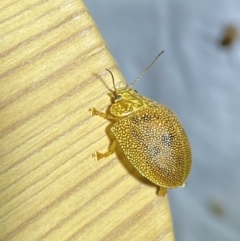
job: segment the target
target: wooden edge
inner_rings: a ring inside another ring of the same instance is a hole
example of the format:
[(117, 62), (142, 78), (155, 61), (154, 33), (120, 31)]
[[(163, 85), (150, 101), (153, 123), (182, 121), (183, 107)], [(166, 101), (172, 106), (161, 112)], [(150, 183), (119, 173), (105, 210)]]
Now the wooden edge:
[(109, 129), (111, 125), (106, 120), (90, 116), (89, 108), (96, 107), (102, 111), (106, 110), (111, 102), (107, 94), (112, 87), (111, 77), (105, 69), (109, 69), (113, 72), (117, 85), (124, 82), (102, 38), (82, 1), (71, 0), (33, 1), (24, 0), (22, 1), (1, 1), (0, 6), (1, 37), (2, 41), (0, 50), (1, 64), (0, 79), (1, 83), (0, 98), (0, 154), (1, 158), (0, 197), (0, 240), (6, 240), (127, 240), (174, 240), (171, 219), (167, 197), (156, 196), (157, 188), (141, 177), (129, 163), (119, 148), (116, 153), (99, 162), (94, 161), (92, 154), (95, 150), (103, 151), (107, 149), (112, 139)]

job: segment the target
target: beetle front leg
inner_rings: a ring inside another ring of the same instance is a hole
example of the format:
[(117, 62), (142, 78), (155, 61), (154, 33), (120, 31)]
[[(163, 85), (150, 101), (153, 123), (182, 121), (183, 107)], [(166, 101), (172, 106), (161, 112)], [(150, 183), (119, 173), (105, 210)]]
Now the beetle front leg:
[(109, 114), (101, 112), (97, 110), (93, 107), (94, 108), (90, 108), (89, 110), (91, 113), (91, 115), (96, 115), (100, 116), (105, 119), (114, 120), (118, 121), (117, 120), (119, 119)]
[(95, 152), (93, 155), (94, 158), (95, 156), (96, 160), (100, 160), (101, 159), (109, 156), (114, 153), (116, 146), (116, 140), (114, 140), (110, 146), (108, 150), (109, 151), (107, 151), (104, 153)]

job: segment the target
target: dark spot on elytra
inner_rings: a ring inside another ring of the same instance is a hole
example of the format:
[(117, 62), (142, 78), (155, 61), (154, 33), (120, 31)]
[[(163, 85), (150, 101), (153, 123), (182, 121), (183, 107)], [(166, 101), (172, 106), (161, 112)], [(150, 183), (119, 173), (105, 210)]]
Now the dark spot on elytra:
[(137, 117), (132, 117), (131, 120), (133, 124), (138, 125), (140, 124), (140, 119)]
[(164, 133), (161, 138), (161, 140), (164, 145), (168, 147), (171, 147), (172, 146), (173, 138), (174, 140), (174, 135), (170, 133)]
[(151, 121), (152, 117), (151, 119), (151, 116), (147, 115), (143, 115), (142, 117), (141, 115), (141, 120), (145, 122), (147, 122)]

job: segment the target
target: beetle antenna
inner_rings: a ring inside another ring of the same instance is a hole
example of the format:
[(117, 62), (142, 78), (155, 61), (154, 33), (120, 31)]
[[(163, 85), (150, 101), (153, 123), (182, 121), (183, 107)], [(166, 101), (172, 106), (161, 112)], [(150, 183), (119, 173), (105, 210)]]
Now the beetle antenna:
[(113, 83), (114, 90), (115, 92), (116, 88), (113, 74), (112, 73), (109, 69), (105, 69), (111, 74)]
[(163, 51), (159, 53), (156, 57), (149, 65), (135, 80), (130, 84), (129, 88), (132, 88), (137, 81), (145, 74), (156, 61), (159, 57), (160, 55), (164, 53), (164, 51)]

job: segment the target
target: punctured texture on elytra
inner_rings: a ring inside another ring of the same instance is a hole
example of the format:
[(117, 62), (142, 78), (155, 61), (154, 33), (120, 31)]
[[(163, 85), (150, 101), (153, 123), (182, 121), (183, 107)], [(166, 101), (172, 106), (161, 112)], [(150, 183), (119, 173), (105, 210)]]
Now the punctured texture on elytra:
[(168, 188), (178, 187), (183, 185), (190, 171), (191, 165), (191, 152), (189, 143), (185, 132), (175, 114), (165, 106), (159, 104), (157, 105), (141, 109), (115, 123), (111, 130), (114, 134), (124, 153), (128, 159), (141, 174), (154, 183), (161, 187)]

